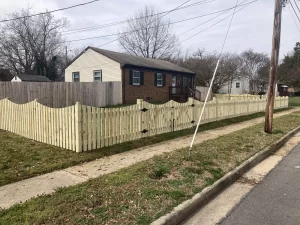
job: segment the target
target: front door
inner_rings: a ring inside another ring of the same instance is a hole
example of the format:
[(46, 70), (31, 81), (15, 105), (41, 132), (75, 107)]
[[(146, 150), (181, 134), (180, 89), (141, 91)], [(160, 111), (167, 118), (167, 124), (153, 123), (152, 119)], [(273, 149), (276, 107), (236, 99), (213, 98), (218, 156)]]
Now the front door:
[(176, 94), (177, 79), (176, 75), (172, 75), (172, 88), (173, 86), (172, 90), (172, 94)]

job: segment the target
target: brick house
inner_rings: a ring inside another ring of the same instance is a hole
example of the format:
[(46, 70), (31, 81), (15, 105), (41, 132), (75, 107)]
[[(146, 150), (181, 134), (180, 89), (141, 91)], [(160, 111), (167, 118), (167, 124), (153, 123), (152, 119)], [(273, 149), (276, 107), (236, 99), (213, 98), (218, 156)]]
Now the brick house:
[(144, 99), (145, 101), (162, 103), (170, 100), (171, 99), (179, 101), (186, 101), (188, 97), (195, 96), (194, 79), (196, 74), (184, 68), (178, 66), (170, 62), (161, 60), (147, 58), (135, 56), (123, 53), (115, 52), (92, 47), (88, 47), (69, 64), (65, 71), (65, 82), (96, 82), (117, 81), (122, 82), (122, 100), (123, 104), (128, 104), (135, 103), (137, 99)]

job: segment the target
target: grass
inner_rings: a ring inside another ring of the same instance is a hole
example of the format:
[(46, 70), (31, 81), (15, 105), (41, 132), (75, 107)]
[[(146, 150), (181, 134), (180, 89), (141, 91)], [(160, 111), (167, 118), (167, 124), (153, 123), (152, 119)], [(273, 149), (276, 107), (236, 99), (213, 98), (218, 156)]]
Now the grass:
[(9, 209), (0, 211), (0, 224), (100, 224), (148, 224), (168, 212), (174, 207), (193, 196), (207, 186), (213, 183), (225, 174), (259, 151), (270, 145), (290, 131), (300, 125), (300, 112), (274, 119), (274, 131), (272, 135), (263, 133), (263, 124), (256, 125), (206, 142), (195, 146), (192, 157), (192, 161), (187, 160), (188, 148), (159, 156), (111, 174), (105, 175), (82, 184), (67, 188), (60, 188), (55, 194), (43, 196), (30, 200), (23, 204), (16, 205)]
[(300, 107), (300, 97), (289, 97), (289, 106), (294, 107)]
[[(131, 150), (137, 148), (169, 140), (183, 136), (192, 134), (194, 130), (192, 129), (186, 129), (188, 130), (183, 130), (145, 138), (113, 146), (107, 147), (97, 150), (80, 154), (49, 145), (44, 144), (30, 140), (8, 132), (0, 131), (0, 172), (0, 186), (18, 181), (35, 176), (83, 163), (107, 156)], [(233, 124), (263, 116), (263, 113), (257, 113), (249, 115), (208, 123), (200, 126), (199, 132), (201, 132)], [(277, 110), (277, 112), (282, 111), (282, 110)]]

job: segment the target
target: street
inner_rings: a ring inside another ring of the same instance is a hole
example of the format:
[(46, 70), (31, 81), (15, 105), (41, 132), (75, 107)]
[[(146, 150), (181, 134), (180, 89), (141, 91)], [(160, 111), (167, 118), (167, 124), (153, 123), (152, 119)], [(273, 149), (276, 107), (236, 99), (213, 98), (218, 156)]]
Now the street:
[(300, 224), (300, 176), (300, 145), (298, 145), (289, 155), (280, 162), (278, 166), (267, 175), (264, 180), (253, 189), (229, 215), (229, 216), (220, 223), (222, 225), (255, 225), (268, 224), (272, 225), (277, 224)]

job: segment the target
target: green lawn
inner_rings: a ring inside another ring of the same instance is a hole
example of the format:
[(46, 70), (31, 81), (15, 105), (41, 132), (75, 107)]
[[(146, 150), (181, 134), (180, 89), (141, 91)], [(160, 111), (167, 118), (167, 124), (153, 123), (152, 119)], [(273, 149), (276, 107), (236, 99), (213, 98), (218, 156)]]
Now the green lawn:
[(292, 107), (300, 107), (300, 97), (290, 97), (289, 100), (289, 106)]
[[(192, 129), (185, 130), (159, 135), (125, 143), (89, 152), (81, 153), (80, 154), (49, 145), (44, 144), (30, 140), (25, 138), (8, 132), (0, 131), (0, 172), (0, 186), (11, 183), (56, 170), (62, 169), (85, 162), (91, 161), (103, 157), (127, 151), (137, 148), (191, 134), (195, 131)], [(205, 124), (200, 127), (199, 132), (229, 125), (259, 117), (264, 115), (263, 112), (234, 118)]]
[(300, 125), (300, 112), (274, 119), (274, 131), (272, 135), (263, 133), (263, 124), (256, 125), (206, 142), (194, 147), (192, 161), (187, 161), (188, 148), (159, 156), (111, 174), (105, 175), (82, 184), (67, 188), (60, 188), (56, 193), (30, 200), (23, 204), (14, 206), (7, 210), (0, 211), (0, 224), (83, 224), (148, 224), (168, 212), (174, 207), (201, 191), (205, 187), (211, 185), (225, 174), (259, 151), (273, 143), (287, 133)]

